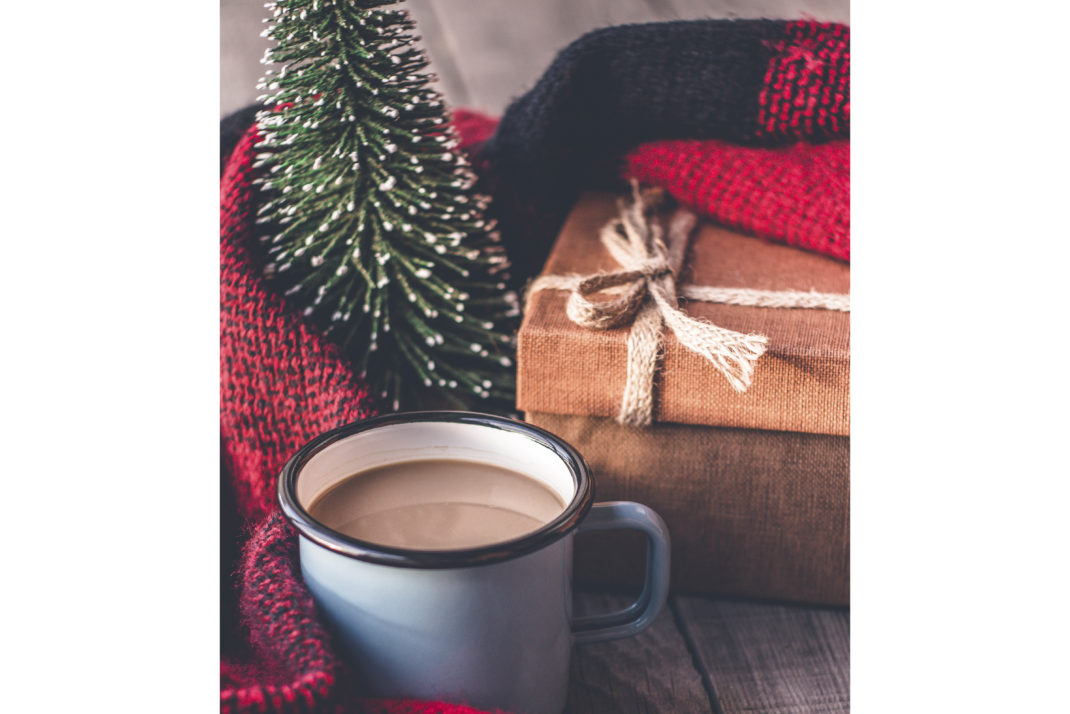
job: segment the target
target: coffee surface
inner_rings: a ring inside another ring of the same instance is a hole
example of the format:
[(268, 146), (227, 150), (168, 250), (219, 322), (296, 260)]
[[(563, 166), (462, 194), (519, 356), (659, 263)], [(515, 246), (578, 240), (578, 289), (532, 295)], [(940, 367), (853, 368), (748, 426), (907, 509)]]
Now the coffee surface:
[(308, 509), (311, 516), (325, 525), (348, 536), (386, 546), (424, 550), (445, 550), (470, 548), (511, 540), (532, 532), (555, 518), (563, 511), (565, 504), (556, 492), (529, 476), (500, 466), (459, 459), (429, 459), (390, 464), (356, 473), (341, 481), (313, 500)]

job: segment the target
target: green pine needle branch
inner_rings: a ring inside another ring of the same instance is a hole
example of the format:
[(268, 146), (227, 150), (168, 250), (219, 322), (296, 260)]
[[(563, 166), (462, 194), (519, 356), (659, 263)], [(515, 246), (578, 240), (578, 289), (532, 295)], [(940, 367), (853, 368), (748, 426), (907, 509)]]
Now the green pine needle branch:
[(258, 121), (262, 137), (257, 158), (264, 201), (257, 217), (265, 250), (265, 272), (277, 290), (336, 342), (370, 382), (396, 408), (432, 390), (468, 407), (483, 400), (511, 407), (514, 389), (512, 325), (518, 313), (516, 295), (506, 290), (508, 262), (494, 224), (483, 217), (489, 198), (471, 192), (475, 177), (460, 150), (441, 96), (431, 88), (426, 56), (414, 46), (413, 22), (405, 11), (378, 9), (391, 2), (342, 0), (279, 0), (266, 6), (272, 13), (266, 34), (278, 44), (265, 55), (264, 62), (281, 64), (279, 71), (267, 70), (261, 86), (268, 91)]

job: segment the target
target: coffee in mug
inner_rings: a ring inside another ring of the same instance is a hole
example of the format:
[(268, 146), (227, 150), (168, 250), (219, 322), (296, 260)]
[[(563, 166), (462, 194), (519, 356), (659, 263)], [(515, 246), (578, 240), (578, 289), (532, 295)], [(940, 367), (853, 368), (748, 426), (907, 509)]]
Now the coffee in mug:
[(354, 474), (340, 481), (314, 500), (308, 510), (311, 516), (331, 529), (350, 537), (392, 547), (431, 550), (463, 549), (508, 541), (525, 535), (548, 523), (562, 513), (566, 504), (552, 489), (518, 471), (478, 461), (455, 459), (422, 459), (387, 464)]

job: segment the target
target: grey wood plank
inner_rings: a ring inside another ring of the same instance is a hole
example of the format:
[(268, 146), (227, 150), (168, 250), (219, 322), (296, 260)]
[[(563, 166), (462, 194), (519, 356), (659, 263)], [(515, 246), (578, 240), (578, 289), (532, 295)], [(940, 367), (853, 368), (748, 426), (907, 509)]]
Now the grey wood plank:
[(850, 23), (850, 0), (647, 0), (653, 3), (668, 5), (680, 19), (707, 18), (722, 18), (739, 19), (750, 18), (791, 19), (810, 18), (825, 22)]
[(224, 116), (253, 103), (261, 92), (255, 88), (266, 68), (260, 61), (269, 45), (269, 40), (259, 36), (266, 26), (261, 21), (268, 16), (262, 0), (220, 0), (220, 115)]
[(409, 0), (406, 4), (417, 25), (416, 32), (421, 38), (420, 44), (430, 59), (431, 63), (428, 70), (437, 77), (432, 86), (444, 95), (449, 106), (466, 107), (471, 105), (471, 96), (462, 74), (457, 65), (454, 48), (450, 44), (450, 38), (444, 30), (434, 3), (430, 0)]
[(849, 712), (849, 614), (847, 610), (739, 602), (695, 597), (676, 597), (674, 602), (682, 632), (703, 668), (723, 714), (762, 712), (768, 714), (825, 714)]
[[(637, 636), (624, 639), (575, 647), (572, 654), (567, 714), (709, 714), (713, 709), (685, 641), (678, 629), (670, 608), (666, 607), (649, 629)], [(614, 594), (580, 593), (575, 597), (575, 614), (580, 615), (608, 612), (626, 607), (631, 601), (630, 597)]]

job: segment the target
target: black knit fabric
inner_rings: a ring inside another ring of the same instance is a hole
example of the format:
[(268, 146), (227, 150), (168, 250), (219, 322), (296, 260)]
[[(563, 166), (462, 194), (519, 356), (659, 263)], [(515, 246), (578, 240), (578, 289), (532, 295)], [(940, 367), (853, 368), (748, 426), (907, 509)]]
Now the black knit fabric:
[(612, 187), (620, 174), (619, 160), (628, 149), (649, 140), (678, 138), (726, 140), (743, 144), (758, 144), (758, 100), (774, 43), (785, 35), (785, 22), (764, 20), (705, 20), (626, 25), (597, 30), (580, 37), (560, 53), (536, 85), (508, 108), (496, 133), (482, 151), (492, 171), (487, 189), (495, 194), (495, 216), (501, 223), (516, 277), (522, 281), (539, 271), (564, 217), (583, 187)]
[[(710, 20), (627, 25), (592, 31), (572, 43), (559, 54), (535, 86), (509, 106), (494, 137), (486, 144), (485, 154), (499, 171), (514, 173), (534, 169), (539, 178), (552, 176), (579, 182), (606, 177), (592, 176), (590, 166), (604, 166), (606, 157), (615, 157), (628, 148), (648, 140), (680, 138), (716, 138), (744, 144), (757, 142), (758, 99), (771, 52), (769, 44), (784, 35), (784, 23), (766, 20), (726, 21)], [(573, 170), (564, 178), (557, 173), (566, 165)]]

